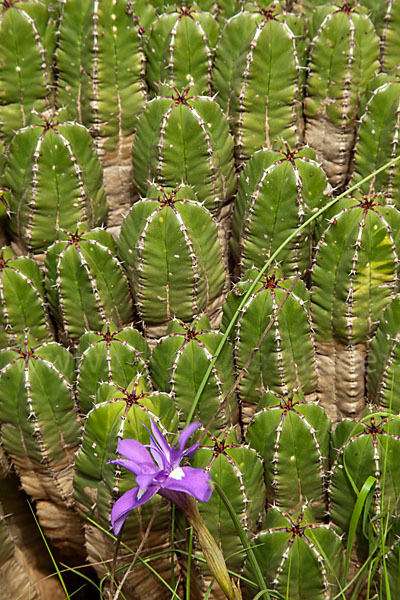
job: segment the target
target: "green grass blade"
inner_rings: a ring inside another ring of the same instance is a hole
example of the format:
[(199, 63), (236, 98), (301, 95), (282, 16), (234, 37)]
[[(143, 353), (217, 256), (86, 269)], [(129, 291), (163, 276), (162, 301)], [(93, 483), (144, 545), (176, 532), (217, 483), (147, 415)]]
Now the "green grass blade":
[(365, 504), (368, 496), (376, 483), (376, 477), (369, 476), (364, 483), (358, 495), (352, 514), (349, 529), (346, 553), (346, 558), (343, 582), (345, 584), (348, 575), (351, 553), (355, 539), (357, 527)]
[(66, 600), (71, 600), (61, 573), (58, 566), (45, 537), (42, 530), (37, 518), (28, 499), (28, 504), (34, 519), (47, 550), (49, 554), (51, 560), (54, 566), (61, 585), (66, 595)]

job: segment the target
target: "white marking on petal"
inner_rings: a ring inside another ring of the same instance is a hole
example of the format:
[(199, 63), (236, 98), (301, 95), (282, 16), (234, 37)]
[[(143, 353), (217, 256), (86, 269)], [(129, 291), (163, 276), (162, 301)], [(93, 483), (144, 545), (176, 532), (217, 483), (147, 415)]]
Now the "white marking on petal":
[(139, 488), (137, 495), (137, 500), (138, 500), (143, 496), (146, 491), (146, 487), (145, 489)]
[(184, 478), (185, 476), (185, 474), (181, 467), (177, 467), (170, 473), (169, 477), (174, 478), (172, 479), (180, 480)]

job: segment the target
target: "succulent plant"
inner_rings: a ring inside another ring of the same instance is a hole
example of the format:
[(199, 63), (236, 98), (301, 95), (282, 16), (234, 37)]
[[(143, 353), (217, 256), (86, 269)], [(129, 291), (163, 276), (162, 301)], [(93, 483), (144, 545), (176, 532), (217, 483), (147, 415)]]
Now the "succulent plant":
[[(294, 278), (281, 278), (279, 271), (270, 271), (258, 283), (241, 311), (235, 326), (231, 331), (230, 336), (233, 345), (237, 376), (239, 377), (238, 391), (242, 406), (242, 419), (246, 421), (254, 414), (258, 403), (267, 390), (287, 394), (301, 387), (305, 394), (313, 394), (316, 389), (315, 361), (309, 311), (309, 294), (303, 282)], [(259, 272), (255, 270), (249, 270), (228, 296), (223, 308), (222, 331), (226, 329), (244, 295), (249, 289)]]
[(185, 186), (172, 190), (158, 186), (150, 189), (147, 197), (135, 203), (122, 225), (118, 246), (119, 255), (129, 272), (138, 312), (146, 327), (153, 326), (157, 333), (162, 325), (164, 331), (169, 320), (174, 317), (190, 322), (195, 316), (204, 311), (210, 313), (222, 303), (221, 296), (224, 290), (226, 275), (224, 269), (216, 224), (206, 207), (194, 199), (193, 191)]
[(328, 465), (330, 434), (330, 423), (323, 408), (312, 402), (306, 402), (303, 395), (301, 391), (283, 396), (269, 392), (260, 402), (259, 410), (254, 416), (247, 429), (246, 440), (259, 454), (263, 459), (268, 498), (270, 503), (291, 515), (297, 512), (306, 500), (312, 508), (315, 519), (322, 520), (326, 513), (326, 486)]
[[(110, 511), (116, 496), (132, 488), (134, 481), (132, 474), (108, 462), (117, 458), (117, 440), (127, 438), (132, 438), (143, 443), (148, 443), (149, 436), (143, 424), (150, 428), (149, 416), (163, 432), (176, 430), (177, 416), (172, 398), (166, 394), (147, 392), (145, 381), (138, 375), (125, 390), (114, 384), (105, 384), (98, 389), (96, 406), (87, 414), (81, 448), (76, 458), (76, 472), (74, 484), (76, 501), (82, 512), (108, 531), (110, 524)], [(113, 559), (114, 547), (112, 539), (87, 520), (85, 527), (86, 547), (89, 559), (101, 578), (109, 573), (105, 559)], [(126, 521), (122, 536), (124, 543), (133, 548), (138, 546), (159, 502), (158, 498), (154, 498), (138, 510), (133, 511)], [(143, 565), (137, 565), (128, 578), (125, 589), (132, 600), (143, 598), (144, 594), (162, 594), (165, 589), (156, 576)], [(153, 545), (162, 550), (168, 548), (169, 538), (169, 508), (164, 504), (158, 511), (142, 552), (151, 554)], [(162, 556), (151, 563), (158, 574), (168, 580), (171, 570), (170, 558)], [(119, 557), (114, 566), (115, 571), (125, 563)], [(120, 578), (121, 574), (115, 575)]]
[[(337, 583), (343, 571), (343, 548), (340, 536), (327, 524), (315, 523), (310, 507), (305, 506), (293, 517), (276, 507), (269, 508), (263, 521), (262, 530), (254, 538), (254, 551), (264, 577), (266, 585), (281, 594), (286, 594), (297, 600), (306, 600), (310, 598), (324, 600), (329, 600), (337, 594), (338, 588)], [(246, 576), (252, 575), (250, 569), (246, 569)]]
[[(327, 188), (326, 176), (315, 160), (315, 152), (308, 147), (294, 152), (287, 146), (283, 151), (261, 150), (255, 152), (241, 173), (232, 222), (232, 235), (230, 243), (233, 256), (240, 269), (240, 274), (253, 267), (262, 268), (264, 264), (278, 248), (290, 233), (294, 232), (312, 213), (322, 206)], [(309, 226), (297, 235), (278, 256), (283, 272), (286, 276), (303, 275), (311, 265), (312, 228)]]
[(4, 183), (10, 192), (8, 196), (11, 214), (9, 225), (12, 234), (22, 246), (34, 252), (44, 252), (55, 240), (60, 238), (65, 230), (75, 230), (80, 222), (91, 228), (104, 224), (107, 212), (107, 203), (102, 185), (102, 170), (88, 130), (79, 124), (70, 122), (59, 122), (57, 113), (49, 119), (33, 117), (31, 125), (19, 130), (11, 142), (4, 174)]
[(336, 422), (340, 417), (359, 416), (364, 408), (364, 364), (369, 340), (376, 330), (381, 312), (397, 292), (398, 256), (400, 214), (394, 207), (384, 206), (381, 196), (358, 196), (343, 202), (339, 211), (330, 221), (316, 248), (312, 277), (311, 311), (318, 355), (319, 380), (323, 389), (321, 400), (331, 419)]
[[(165, 336), (159, 339), (153, 350), (149, 366), (154, 386), (162, 391), (172, 393), (183, 423), (188, 417), (201, 382), (221, 341), (222, 336), (220, 332), (211, 330), (210, 324), (206, 316), (202, 315), (198, 317), (189, 325), (176, 320), (170, 322)], [(211, 422), (210, 431), (214, 433), (222, 430), (236, 420), (236, 400), (234, 395), (228, 401), (224, 400), (233, 386), (234, 374), (232, 355), (230, 345), (226, 345), (221, 352), (209, 378), (193, 416), (194, 420), (199, 421), (207, 425)]]
[(162, 185), (175, 188), (183, 183), (192, 186), (199, 202), (204, 202), (206, 208), (214, 215), (218, 217), (235, 190), (236, 182), (233, 160), (233, 140), (229, 133), (228, 122), (223, 112), (209, 96), (191, 96), (190, 88), (180, 91), (172, 91), (171, 97), (156, 97), (149, 102), (139, 118), (132, 152), (134, 185), (142, 195), (146, 194), (150, 182), (154, 181)]
[(113, 323), (117, 328), (129, 323), (132, 318), (132, 302), (127, 278), (121, 264), (117, 258), (115, 245), (111, 234), (101, 229), (86, 231), (82, 227), (73, 233), (65, 234), (64, 239), (55, 242), (47, 251), (45, 264), (46, 272), (45, 285), (52, 314), (62, 333), (68, 340), (76, 341), (87, 331), (98, 331), (108, 323)]
[(388, 417), (374, 413), (370, 413), (356, 423), (346, 419), (338, 424), (332, 435), (331, 468), (332, 472), (329, 487), (329, 515), (340, 532), (348, 535), (351, 517), (359, 492), (369, 476), (376, 478), (372, 502), (367, 505), (367, 524), (364, 530), (361, 522), (358, 527), (358, 550), (365, 555), (368, 551), (368, 540), (364, 537), (370, 535), (374, 527), (379, 533), (382, 519), (386, 519), (386, 515), (397, 516), (400, 481), (400, 474), (396, 457), (399, 450), (400, 438), (400, 422), (398, 417)]
[(0, 25), (0, 78), (2, 83), (0, 91), (0, 134), (7, 144), (18, 129), (31, 123), (32, 109), (41, 112), (50, 107), (52, 91), (51, 61), (55, 43), (55, 28), (46, 5), (40, 1), (18, 2), (11, 0), (5, 0), (2, 4), (2, 11)]
[[(300, 107), (301, 69), (294, 34), (288, 25), (274, 16), (273, 9), (262, 12), (263, 17), (249, 36), (235, 64), (232, 76), (229, 111), (232, 119), (232, 128), (235, 138), (235, 150), (239, 163), (248, 158), (256, 151), (263, 147), (273, 148), (281, 139), (285, 139), (292, 147), (301, 143), (303, 126)], [(251, 18), (247, 26), (250, 29)]]
[[(51, 520), (48, 528), (42, 521), (43, 532), (52, 540), (62, 539), (62, 546), (69, 547), (70, 552), (81, 553), (81, 520), (73, 510), (72, 482), (75, 455), (80, 439), (80, 424), (74, 400), (73, 385), (75, 379), (74, 360), (70, 352), (55, 342), (33, 346), (26, 340), (21, 346), (0, 351), (0, 416), (2, 445), (11, 458), (21, 480), (24, 490), (36, 500), (40, 502), (45, 514), (50, 512), (57, 521)], [(66, 530), (72, 534), (67, 541), (64, 536)]]
[(150, 378), (147, 365), (150, 353), (147, 343), (140, 332), (132, 327), (128, 327), (118, 330), (106, 324), (102, 332), (87, 332), (81, 337), (77, 351), (77, 400), (81, 411), (87, 413), (94, 405), (98, 388), (105, 382), (118, 384), (126, 389), (131, 382), (140, 372), (148, 381)]
[[(191, 83), (191, 93), (201, 95), (211, 94), (211, 77), (213, 62), (213, 53), (217, 40), (219, 29), (217, 22), (211, 14), (189, 6), (177, 6), (175, 10), (162, 13), (154, 22), (151, 28), (146, 46), (147, 67), (146, 76), (149, 86), (156, 95), (163, 95), (164, 91), (168, 92), (173, 86), (181, 90)], [(164, 82), (168, 85), (163, 89)]]
[[(400, 124), (399, 120), (400, 102), (400, 82), (398, 78), (385, 75), (379, 75), (371, 83), (371, 90), (365, 106), (362, 111), (361, 121), (359, 126), (354, 155), (353, 173), (350, 185), (360, 182), (374, 169), (378, 169), (398, 154), (398, 143)], [(371, 191), (384, 193), (386, 203), (400, 208), (400, 196), (398, 191), (400, 183), (400, 168), (398, 163), (392, 165), (361, 185), (361, 191), (367, 195)]]
[(350, 155), (354, 139), (358, 107), (361, 99), (372, 77), (378, 72), (379, 62), (379, 39), (369, 18), (359, 7), (350, 5), (347, 1), (343, 1), (339, 7), (332, 5), (323, 5), (316, 9), (313, 27), (315, 33), (311, 43), (308, 65), (308, 74), (304, 105), (305, 129), (305, 142), (316, 150), (331, 183), (336, 188), (345, 184), (349, 167)]
[(34, 260), (26, 256), (17, 256), (10, 247), (5, 247), (0, 250), (0, 347), (3, 348), (21, 343), (28, 334), (32, 340), (45, 341), (53, 336), (53, 327), (50, 321), (44, 296), (43, 278), (38, 266)]

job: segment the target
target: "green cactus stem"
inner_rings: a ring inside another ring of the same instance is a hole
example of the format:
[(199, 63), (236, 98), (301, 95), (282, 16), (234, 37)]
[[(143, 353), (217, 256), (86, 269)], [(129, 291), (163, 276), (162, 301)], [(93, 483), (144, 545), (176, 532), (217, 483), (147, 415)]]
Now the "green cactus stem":
[[(164, 91), (168, 92), (172, 86), (182, 89), (191, 84), (191, 93), (201, 95), (211, 95), (211, 78), (213, 63), (213, 55), (219, 31), (218, 25), (214, 17), (209, 13), (201, 11), (197, 8), (184, 5), (176, 8), (173, 12), (164, 12), (154, 22), (151, 28), (145, 49), (147, 58), (147, 68), (146, 75), (149, 86), (155, 94), (163, 95)], [(167, 83), (167, 88), (163, 89), (163, 83)]]
[(226, 278), (217, 231), (217, 226), (208, 210), (193, 198), (193, 191), (185, 186), (172, 190), (158, 186), (149, 190), (148, 197), (136, 202), (123, 223), (118, 245), (119, 255), (129, 272), (138, 313), (149, 333), (153, 331), (153, 335), (163, 335), (169, 320), (174, 317), (190, 322), (198, 314), (204, 311), (211, 315), (222, 303)]
[[(177, 408), (180, 412), (182, 424), (186, 422), (199, 386), (222, 338), (222, 334), (217, 331), (212, 331), (207, 317), (203, 315), (195, 318), (191, 325), (175, 320), (170, 322), (165, 336), (160, 339), (153, 350), (149, 366), (153, 382), (156, 388), (172, 394), (175, 400)], [(214, 433), (221, 430), (236, 420), (236, 399), (231, 399), (226, 405), (225, 398), (234, 383), (234, 372), (231, 346), (228, 342), (222, 350), (216, 363), (213, 368), (193, 418), (206, 425), (211, 421), (210, 431)]]
[[(293, 278), (281, 278), (279, 272), (271, 272), (260, 280), (241, 312), (230, 337), (233, 345), (237, 374), (241, 373), (241, 380), (238, 388), (242, 406), (242, 418), (246, 423), (256, 410), (257, 404), (265, 393), (271, 390), (285, 395), (300, 387), (306, 395), (315, 394), (316, 384), (315, 360), (309, 311), (309, 295), (304, 283)], [(222, 331), (226, 329), (243, 296), (249, 288), (258, 272), (250, 269), (229, 294), (223, 308)]]
[(2, 12), (0, 22), (0, 79), (2, 83), (0, 91), (0, 135), (7, 144), (19, 128), (24, 127), (31, 122), (32, 109), (41, 112), (49, 108), (51, 104), (52, 89), (51, 64), (55, 43), (55, 28), (47, 8), (43, 2), (16, 2), (12, 0), (7, 0), (1, 3)]
[(0, 348), (22, 343), (27, 333), (33, 341), (46, 341), (54, 336), (53, 327), (49, 318), (44, 296), (43, 278), (38, 266), (33, 259), (23, 256), (16, 256), (12, 249), (8, 247), (3, 247), (0, 252)]
[(306, 500), (312, 506), (314, 517), (321, 521), (326, 515), (326, 487), (329, 450), (330, 422), (322, 407), (312, 402), (306, 402), (303, 395), (300, 391), (284, 397), (270, 392), (260, 402), (260, 410), (254, 416), (247, 429), (246, 439), (264, 460), (264, 471), (269, 501), (287, 513), (294, 514)]
[(118, 329), (132, 320), (132, 302), (127, 278), (120, 262), (116, 257), (116, 248), (111, 234), (101, 229), (86, 231), (81, 228), (74, 233), (65, 234), (63, 239), (54, 243), (47, 251), (45, 265), (46, 270), (45, 285), (51, 311), (63, 334), (68, 340), (76, 341), (87, 331), (99, 331), (108, 323), (113, 323)]
[[(24, 490), (40, 503), (47, 521), (42, 524), (45, 535), (57, 545), (57, 541), (72, 554), (76, 553), (81, 556), (82, 544), (81, 529), (82, 525), (80, 517), (73, 510), (74, 506), (72, 482), (74, 471), (75, 452), (78, 448), (81, 430), (74, 399), (75, 366), (73, 356), (55, 341), (32, 347), (26, 340), (22, 346), (0, 351), (0, 402), (1, 442), (12, 461), (20, 477)], [(67, 530), (71, 537), (64, 538)]]
[[(87, 414), (81, 448), (76, 458), (75, 496), (81, 511), (107, 530), (110, 528), (110, 513), (116, 497), (134, 487), (134, 476), (128, 471), (108, 462), (117, 458), (117, 439), (131, 438), (145, 444), (149, 443), (149, 435), (143, 424), (150, 428), (149, 416), (163, 433), (176, 431), (178, 420), (172, 398), (166, 394), (149, 392), (143, 377), (137, 376), (125, 390), (116, 385), (105, 384), (98, 390), (96, 406)], [(85, 526), (86, 547), (89, 559), (100, 578), (111, 572), (104, 560), (112, 560), (115, 552), (113, 540), (88, 521)], [(137, 564), (128, 577), (122, 592), (131, 600), (161, 597), (166, 592), (162, 582), (143, 565)], [(130, 514), (124, 526), (122, 541), (132, 548), (138, 548), (155, 509), (159, 504), (159, 498), (155, 497)], [(160, 551), (168, 549), (170, 541), (169, 526), (169, 507), (165, 502), (159, 509), (152, 525), (151, 531), (140, 556), (154, 553), (155, 545)], [(170, 577), (171, 565), (169, 556), (163, 556), (151, 561), (158, 574), (168, 581)], [(126, 559), (122, 556), (117, 558), (115, 578), (120, 581), (124, 572), (118, 573), (118, 568), (126, 564)]]
[(353, 7), (344, 0), (339, 8), (329, 5), (317, 8), (314, 18), (316, 23), (314, 27), (315, 35), (311, 43), (308, 65), (308, 76), (304, 105), (305, 127), (305, 142), (316, 150), (331, 183), (335, 187), (343, 186), (347, 180), (351, 150), (354, 142), (357, 113), (360, 101), (372, 77), (377, 73), (379, 65), (379, 39), (369, 18), (359, 7)]
[(104, 223), (107, 211), (107, 205), (102, 183), (102, 169), (87, 129), (77, 123), (57, 121), (63, 116), (56, 113), (50, 117), (34, 117), (32, 125), (19, 130), (11, 142), (4, 174), (4, 184), (10, 190), (9, 199), (11, 214), (9, 225), (12, 234), (22, 246), (34, 252), (43, 252), (57, 239), (62, 236), (62, 230), (74, 230), (80, 222), (91, 228)]
[(118, 330), (107, 324), (102, 332), (88, 332), (81, 337), (77, 352), (77, 400), (81, 411), (87, 413), (93, 407), (97, 390), (103, 382), (114, 383), (127, 388), (129, 384), (140, 372), (150, 384), (150, 376), (148, 372), (147, 363), (150, 353), (147, 343), (140, 332), (132, 327), (128, 327)]
[[(232, 235), (230, 242), (232, 253), (240, 269), (240, 274), (252, 267), (261, 268), (274, 251), (280, 246), (289, 234), (295, 230), (316, 210), (322, 205), (327, 188), (326, 176), (315, 160), (315, 151), (305, 147), (298, 151), (293, 151), (287, 145), (284, 151), (258, 150), (247, 163), (240, 176), (239, 187), (232, 220)], [(304, 274), (311, 265), (311, 240), (312, 230), (311, 226), (298, 234), (279, 256), (285, 276)]]
[[(391, 77), (384, 75), (380, 75), (372, 81), (370, 94), (363, 110), (357, 136), (357, 140), (354, 152), (354, 160), (352, 177), (350, 185), (360, 182), (365, 177), (374, 170), (381, 167), (399, 154), (400, 106), (400, 82), (398, 77)], [(360, 190), (367, 195), (372, 191), (385, 193), (385, 203), (400, 208), (400, 168), (397, 162), (376, 175), (369, 181), (361, 185)]]
[[(270, 507), (264, 518), (262, 531), (253, 539), (255, 555), (264, 575), (266, 584), (280, 594), (298, 600), (330, 600), (334, 598), (338, 591), (337, 583), (340, 579), (344, 564), (344, 550), (341, 539), (328, 524), (315, 524), (310, 506), (306, 506), (295, 516), (290, 516), (276, 507)], [(245, 574), (252, 576), (247, 569)]]
[(132, 152), (134, 185), (142, 195), (146, 194), (149, 184), (153, 180), (162, 185), (175, 188), (183, 183), (193, 187), (199, 201), (204, 203), (206, 208), (218, 218), (228, 210), (227, 205), (235, 190), (236, 184), (233, 156), (233, 140), (230, 134), (226, 117), (220, 108), (210, 97), (192, 96), (189, 87), (181, 91), (171, 90), (172, 96), (154, 98), (147, 105), (139, 119)]

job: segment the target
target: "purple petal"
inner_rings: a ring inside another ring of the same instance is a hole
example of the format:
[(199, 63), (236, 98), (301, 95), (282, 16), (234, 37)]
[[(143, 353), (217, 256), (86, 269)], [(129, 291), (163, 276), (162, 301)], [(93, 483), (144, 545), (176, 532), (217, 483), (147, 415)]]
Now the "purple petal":
[(193, 456), (196, 451), (200, 445), (200, 444), (201, 443), (197, 442), (184, 451), (183, 456), (184, 457), (189, 457)]
[(152, 461), (151, 457), (148, 451), (145, 446), (136, 440), (132, 439), (124, 439), (118, 441), (117, 447), (119, 454), (137, 463), (151, 463)]
[(162, 451), (169, 460), (169, 458), (171, 449), (161, 432), (153, 422), (150, 418), (151, 429), (155, 439)]
[(183, 452), (184, 449), (189, 438), (201, 425), (201, 423), (197, 422), (193, 422), (188, 425), (188, 426), (184, 428), (179, 437), (178, 441), (179, 449)]
[(107, 465), (108, 464), (112, 463), (123, 467), (127, 469), (135, 475), (138, 476), (143, 474), (156, 473), (160, 471), (152, 460), (151, 463), (147, 463), (137, 464), (136, 462), (126, 459), (116, 459), (117, 460), (108, 461)]
[(178, 467), (171, 472), (166, 480), (162, 485), (162, 489), (170, 490), (187, 493), (193, 496), (197, 499), (203, 502), (207, 501), (211, 498), (212, 490), (210, 486), (211, 476), (202, 469), (189, 467)]
[(158, 485), (156, 481), (154, 481), (155, 479), (155, 475), (160, 471), (158, 470), (157, 469), (155, 474), (142, 474), (137, 476), (136, 479), (136, 483), (143, 491), (151, 486), (151, 484), (156, 484)]
[(122, 495), (115, 503), (111, 511), (111, 521), (115, 535), (117, 536), (130, 512), (135, 508), (143, 504), (152, 498), (158, 490), (158, 486), (151, 486), (138, 498), (139, 487), (132, 488)]

